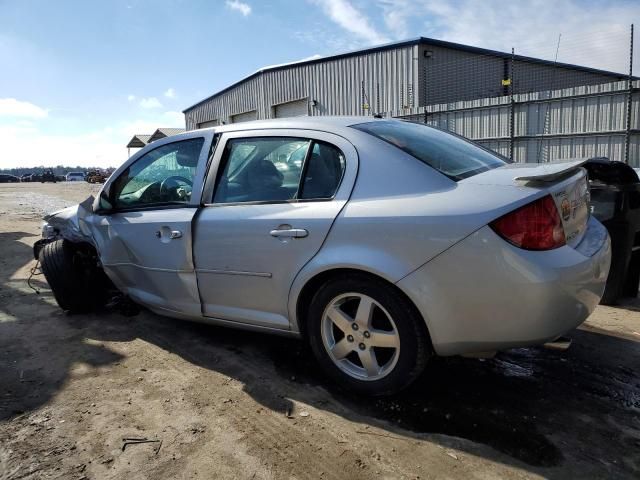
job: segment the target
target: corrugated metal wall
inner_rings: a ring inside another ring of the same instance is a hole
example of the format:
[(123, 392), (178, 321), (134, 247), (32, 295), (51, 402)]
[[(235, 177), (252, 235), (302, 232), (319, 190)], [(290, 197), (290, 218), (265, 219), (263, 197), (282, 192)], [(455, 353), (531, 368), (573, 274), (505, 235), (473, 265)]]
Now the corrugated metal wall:
[[(302, 99), (315, 100), (316, 106), (310, 106), (310, 115), (365, 115), (371, 113), (405, 109), (408, 114), (412, 106), (417, 107), (416, 92), (418, 88), (419, 79), (417, 58), (418, 44), (408, 46), (308, 64), (292, 65), (286, 68), (264, 72), (241, 83), (232, 89), (188, 110), (185, 115), (187, 129), (197, 128), (199, 124), (216, 118), (228, 122), (230, 117), (236, 114), (254, 110), (258, 111), (258, 119), (273, 118), (273, 107), (278, 104)], [(363, 96), (368, 108), (363, 108)]]
[[(515, 94), (513, 142), (510, 133), (511, 104), (502, 80), (511, 73), (510, 59), (415, 43), (387, 49), (309, 63), (297, 64), (258, 73), (226, 91), (207, 100), (185, 112), (186, 129), (194, 129), (209, 121), (229, 123), (240, 114), (255, 111), (258, 119), (275, 118), (275, 105), (293, 101), (308, 101), (310, 115), (369, 115), (376, 112), (389, 116), (423, 120), (426, 107), (429, 124), (452, 131), (472, 139), (504, 155), (509, 155), (511, 146), (516, 161), (546, 161), (556, 159), (601, 155), (621, 161), (624, 157), (626, 118), (626, 81), (611, 83), (611, 76), (519, 60), (513, 64), (514, 91), (524, 93)], [(639, 93), (634, 93), (630, 162), (639, 167), (640, 139)]]
[[(624, 161), (626, 125), (626, 110), (628, 94), (626, 81), (605, 84), (577, 87), (514, 96), (514, 116), (513, 159), (520, 162), (527, 161), (531, 162), (597, 156), (607, 156), (613, 160)], [(429, 125), (456, 132), (508, 157), (510, 142), (510, 102), (508, 97), (498, 97), (428, 106), (426, 119)], [(633, 166), (640, 167), (640, 93), (636, 90), (633, 94), (629, 161)], [(417, 121), (425, 121), (424, 107), (417, 114), (402, 117)], [(640, 87), (640, 82), (635, 82), (634, 88)]]

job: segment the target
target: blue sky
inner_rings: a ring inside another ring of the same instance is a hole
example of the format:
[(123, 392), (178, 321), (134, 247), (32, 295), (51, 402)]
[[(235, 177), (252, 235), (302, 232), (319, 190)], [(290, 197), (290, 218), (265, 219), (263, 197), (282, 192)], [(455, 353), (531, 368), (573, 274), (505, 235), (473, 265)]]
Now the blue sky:
[(116, 166), (126, 159), (125, 144), (134, 133), (149, 133), (157, 126), (184, 126), (181, 110), (264, 66), (334, 53), (419, 36), (426, 36), (508, 51), (514, 45), (517, 52), (549, 58), (554, 55), (558, 33), (562, 33), (560, 60), (623, 71), (627, 68), (629, 23), (635, 22), (640, 29), (640, 1), (550, 1), (506, 2), (495, 0), (437, 0), (268, 0), (118, 0), (86, 1), (0, 0), (0, 145), (0, 167), (69, 164)]

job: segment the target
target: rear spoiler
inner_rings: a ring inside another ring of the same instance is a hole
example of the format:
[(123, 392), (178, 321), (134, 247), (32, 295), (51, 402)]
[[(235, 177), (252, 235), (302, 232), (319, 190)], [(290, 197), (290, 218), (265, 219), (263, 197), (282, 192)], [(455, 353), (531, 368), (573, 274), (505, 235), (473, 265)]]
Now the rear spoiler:
[(568, 175), (568, 174), (582, 166), (589, 160), (587, 159), (574, 160), (536, 164), (511, 164), (516, 170), (520, 168), (526, 171), (521, 175), (514, 176), (515, 181), (526, 183), (527, 182), (553, 182)]

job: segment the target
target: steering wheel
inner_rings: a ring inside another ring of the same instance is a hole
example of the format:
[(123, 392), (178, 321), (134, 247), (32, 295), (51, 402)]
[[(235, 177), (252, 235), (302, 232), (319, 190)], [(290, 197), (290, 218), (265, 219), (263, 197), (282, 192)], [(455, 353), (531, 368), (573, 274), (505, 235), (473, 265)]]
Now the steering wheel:
[(194, 182), (184, 177), (180, 176), (170, 176), (162, 181), (160, 185), (160, 194), (163, 195), (168, 194), (169, 188), (177, 189), (180, 186), (179, 181), (192, 187)]

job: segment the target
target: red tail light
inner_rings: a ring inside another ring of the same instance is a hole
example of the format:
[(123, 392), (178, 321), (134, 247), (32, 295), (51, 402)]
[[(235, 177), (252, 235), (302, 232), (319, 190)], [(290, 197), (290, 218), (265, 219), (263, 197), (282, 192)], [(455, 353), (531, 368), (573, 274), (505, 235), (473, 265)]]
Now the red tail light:
[(549, 250), (563, 246), (566, 242), (564, 230), (559, 213), (552, 197), (549, 195), (509, 213), (489, 224), (493, 230), (505, 239), (517, 247), (529, 250)]

